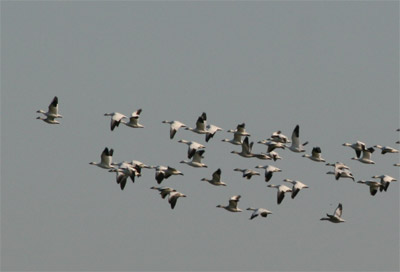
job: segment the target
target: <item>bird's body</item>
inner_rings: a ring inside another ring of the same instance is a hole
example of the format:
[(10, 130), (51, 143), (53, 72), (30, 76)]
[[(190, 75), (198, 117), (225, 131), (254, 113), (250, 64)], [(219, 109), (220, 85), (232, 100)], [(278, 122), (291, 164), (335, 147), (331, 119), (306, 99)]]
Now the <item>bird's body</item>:
[(193, 141), (189, 141), (182, 139), (177, 142), (182, 143), (183, 143), (188, 145), (188, 157), (189, 159), (193, 157), (196, 152), (197, 151), (201, 149), (205, 148), (205, 146), (197, 142)]
[(142, 111), (142, 109), (139, 109), (137, 110), (131, 114), (131, 117), (129, 118), (129, 122), (125, 122), (124, 120), (121, 120), (121, 124), (122, 123), (129, 127), (136, 128), (143, 128), (145, 127), (141, 124), (139, 124), (139, 120), (140, 114)]
[(281, 143), (288, 143), (291, 141), (288, 138), (288, 137), (283, 134), (282, 134), (280, 130), (277, 131), (272, 133), (271, 137), (268, 139), (270, 140)]
[(333, 223), (341, 223), (346, 221), (342, 218), (341, 219), (342, 211), (342, 205), (340, 202), (338, 206), (335, 210), (334, 214), (333, 215), (325, 214), (328, 216), (324, 218), (319, 219), (321, 220), (325, 220), (329, 221)]
[(214, 136), (218, 131), (222, 131), (223, 129), (217, 126), (210, 124), (206, 126), (206, 130), (207, 132), (205, 137), (205, 141), (208, 142), (211, 138), (215, 137)]
[(359, 181), (357, 181), (357, 183), (364, 184), (368, 186), (369, 186), (370, 192), (370, 193), (373, 197), (378, 191), (381, 187), (382, 186), (380, 182), (367, 180), (368, 181), (361, 180)]
[(295, 180), (287, 179), (285, 179), (282, 181), (292, 183), (292, 191), (291, 198), (294, 199), (296, 195), (297, 195), (299, 191), (305, 188), (310, 188), (307, 185), (299, 181)]
[(370, 147), (371, 148), (365, 149), (362, 152), (362, 157), (354, 157), (350, 159), (355, 160), (362, 162), (360, 163), (369, 164), (375, 164), (375, 162), (371, 160), (371, 156), (374, 151), (374, 148)]
[[(58, 98), (59, 97), (55, 96), (52, 101), (48, 107), (48, 111), (46, 112), (42, 110), (37, 110), (37, 113), (39, 113), (43, 114), (50, 119), (47, 120), (49, 121), (45, 121), (47, 119), (39, 118), (36, 119), (40, 119), (50, 124), (54, 124), (54, 118), (62, 118), (62, 114), (61, 116), (58, 112)], [(55, 123), (58, 124), (59, 122)]]
[(182, 160), (180, 163), (184, 163), (190, 166), (197, 168), (207, 168), (207, 165), (201, 162), (202, 158), (204, 158), (203, 155), (205, 151), (206, 150), (197, 150), (194, 154), (191, 161)]
[(275, 185), (271, 184), (266, 187), (275, 188), (278, 190), (277, 193), (277, 203), (278, 205), (281, 204), (282, 200), (284, 199), (285, 193), (289, 192), (293, 192), (291, 191), (293, 190), (285, 185)]
[(260, 216), (265, 217), (267, 217), (268, 214), (272, 214), (272, 212), (266, 209), (262, 208), (254, 208), (253, 208), (250, 207), (245, 210), (249, 210), (253, 211), (253, 212), (250, 218), (249, 219), (251, 220), (260, 215)]
[(226, 142), (236, 145), (242, 145), (243, 141), (242, 140), (242, 135), (241, 135), (238, 133), (234, 133), (233, 139), (224, 139), (221, 141)]
[(245, 178), (249, 180), (254, 175), (258, 175), (259, 177), (260, 173), (259, 172), (249, 169), (245, 169), (235, 168), (234, 171), (238, 171), (243, 173), (243, 178)]
[(184, 174), (180, 171), (176, 169), (169, 166), (165, 167), (167, 166), (158, 165), (160, 166), (150, 166), (150, 168), (154, 168), (155, 170), (155, 178), (158, 184), (162, 184), (161, 183), (164, 179), (168, 179), (170, 176), (175, 175), (182, 175)]
[(221, 179), (221, 170), (219, 167), (212, 175), (212, 179), (203, 178), (200, 180), (205, 181), (206, 181), (213, 185), (218, 186), (226, 186), (226, 183), (222, 182)]
[(239, 195), (234, 195), (236, 196), (232, 196), (229, 201), (229, 205), (227, 206), (220, 205), (216, 206), (219, 208), (223, 208), (227, 210), (227, 211), (234, 212), (242, 212), (242, 210), (237, 207), (239, 200), (241, 196)]
[(175, 191), (171, 192), (169, 194), (168, 202), (170, 203), (171, 207), (171, 209), (175, 209), (174, 208), (177, 202), (178, 198), (182, 197), (186, 197), (186, 195), (182, 193)]
[(282, 172), (282, 170), (277, 167), (276, 167), (272, 165), (268, 165), (262, 166), (263, 165), (259, 165), (254, 168), (263, 169), (265, 169), (265, 181), (268, 182), (270, 181), (274, 172)]
[(203, 112), (201, 116), (199, 116), (196, 122), (196, 126), (195, 128), (187, 127), (184, 129), (189, 130), (198, 134), (207, 134), (206, 124), (207, 116), (205, 112)]
[(303, 157), (309, 158), (311, 160), (318, 162), (325, 162), (325, 158), (324, 160), (321, 156), (321, 151), (320, 147), (314, 147), (312, 151), (312, 155), (311, 156), (307, 154), (304, 154)]
[(123, 162), (119, 163), (117, 168), (112, 168), (114, 169), (109, 170), (109, 172), (116, 172), (116, 181), (120, 186), (121, 190), (124, 190), (128, 177), (133, 181), (134, 183), (136, 175), (138, 177), (141, 175), (139, 171), (131, 164), (127, 162)]
[(381, 154), (392, 153), (399, 153), (399, 150), (396, 149), (389, 146), (387, 146), (375, 145), (374, 147), (381, 149)]
[(245, 123), (240, 123), (242, 124), (238, 124), (236, 129), (232, 130), (233, 129), (226, 131), (232, 133), (233, 133), (240, 136), (252, 136), (246, 131), (245, 127)]
[(177, 131), (182, 127), (186, 127), (186, 125), (181, 122), (176, 120), (172, 121), (165, 120), (161, 122), (164, 123), (170, 124), (170, 139), (173, 139)]
[(47, 123), (50, 124), (60, 124), (60, 122), (54, 119), (56, 118), (51, 116), (46, 116), (46, 118), (40, 117), (40, 116), (35, 119), (37, 119), (42, 120)]
[(386, 192), (388, 188), (390, 183), (394, 181), (396, 181), (398, 180), (388, 175), (376, 175), (371, 178), (380, 179), (380, 185), (381, 183), (380, 190), (381, 192), (384, 191)]
[(366, 147), (365, 143), (360, 141), (356, 141), (356, 142), (352, 144), (348, 143), (341, 144), (344, 146), (350, 147), (355, 150), (357, 158), (360, 158), (361, 154), (362, 151), (366, 149)]
[(115, 167), (112, 164), (113, 149), (109, 149), (106, 147), (101, 154), (101, 161), (100, 163), (94, 162), (90, 162), (89, 164), (98, 166), (99, 167), (105, 169), (111, 169)]
[(254, 143), (253, 142), (249, 143), (249, 140), (247, 136), (246, 136), (242, 144), (242, 148), (241, 152), (233, 151), (231, 151), (231, 153), (239, 155), (245, 158), (251, 158), (255, 157), (255, 154), (252, 153), (252, 147)]
[(168, 187), (156, 187), (154, 186), (149, 189), (154, 189), (159, 191), (162, 198), (163, 199), (167, 196), (172, 192), (176, 192), (176, 190), (172, 188)]
[(113, 112), (111, 113), (105, 113), (104, 116), (111, 116), (111, 121), (110, 126), (112, 132), (116, 126), (117, 127), (118, 127), (122, 120), (122, 119), (127, 118), (126, 116), (118, 112)]
[(299, 153), (300, 152), (305, 152), (304, 146), (308, 144), (308, 142), (301, 144), (299, 138), (299, 125), (297, 125), (293, 131), (291, 139), (292, 140), (291, 144), (292, 145), (288, 147), (291, 151)]
[(257, 143), (267, 145), (267, 152), (269, 153), (273, 151), (274, 149), (278, 148), (285, 149), (285, 144), (281, 142), (277, 142), (269, 140), (262, 140)]

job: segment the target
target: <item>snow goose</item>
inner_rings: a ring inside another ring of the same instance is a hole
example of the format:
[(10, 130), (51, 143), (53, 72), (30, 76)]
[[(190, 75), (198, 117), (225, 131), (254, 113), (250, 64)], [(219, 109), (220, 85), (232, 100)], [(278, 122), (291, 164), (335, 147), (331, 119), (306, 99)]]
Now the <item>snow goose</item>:
[(129, 122), (124, 121), (126, 120), (121, 120), (121, 122), (127, 126), (134, 128), (144, 128), (144, 126), (143, 125), (138, 123), (140, 115), (142, 111), (142, 109), (139, 109), (137, 110), (131, 114), (131, 117), (129, 118)]
[(242, 145), (243, 141), (242, 140), (242, 136), (240, 134), (236, 133), (234, 133), (233, 139), (224, 139), (221, 141), (226, 142), (236, 145)]
[(274, 151), (272, 151), (266, 154), (267, 155), (275, 161), (280, 160), (278, 159), (282, 159), (282, 157), (280, 157), (278, 153)]
[(348, 143), (341, 144), (344, 146), (350, 147), (355, 150), (357, 158), (359, 158), (361, 156), (361, 152), (366, 149), (366, 147), (365, 143), (364, 143), (360, 141), (356, 141), (357, 142), (352, 144)]
[(255, 157), (255, 153), (254, 155), (251, 151), (253, 144), (253, 142), (249, 143), (249, 140), (247, 136), (246, 136), (242, 144), (242, 148), (241, 152), (233, 151), (231, 151), (231, 153), (240, 155), (241, 156), (247, 158), (251, 158)]
[(226, 183), (222, 182), (221, 179), (221, 170), (219, 167), (212, 175), (212, 179), (203, 178), (200, 180), (205, 181), (206, 181), (213, 185), (218, 186), (226, 186)]
[(193, 141), (189, 141), (182, 139), (177, 142), (182, 143), (189, 145), (188, 146), (188, 157), (189, 159), (193, 157), (193, 156), (197, 150), (205, 148), (205, 146), (197, 142)]
[(285, 144), (281, 143), (282, 142), (277, 142), (269, 140), (262, 140), (257, 142), (258, 144), (262, 144), (267, 145), (267, 152), (269, 153), (273, 151), (274, 149), (278, 148), (285, 149)]
[(245, 178), (249, 180), (250, 180), (253, 175), (258, 175), (259, 177), (260, 173), (250, 169), (245, 169), (235, 168), (234, 171), (238, 171), (243, 173), (243, 178)]
[(218, 205), (215, 207), (222, 208), (223, 208), (227, 210), (227, 211), (234, 212), (242, 212), (242, 210), (237, 207), (238, 205), (239, 200), (241, 196), (239, 195), (234, 195), (236, 196), (232, 196), (229, 200), (229, 204), (228, 206)]
[(206, 125), (206, 123), (207, 117), (205, 112), (203, 112), (201, 116), (199, 116), (196, 122), (196, 128), (186, 127), (185, 130), (189, 130), (196, 133), (201, 134), (207, 134)]
[(210, 124), (211, 125), (207, 125), (206, 128), (207, 134), (206, 132), (205, 141), (207, 142), (212, 138), (213, 138), (215, 134), (219, 131), (222, 131), (223, 129), (217, 126)]
[(291, 146), (288, 147), (291, 151), (296, 152), (305, 152), (304, 146), (308, 144), (308, 142), (304, 142), (303, 144), (300, 143), (299, 138), (299, 125), (296, 125), (295, 129), (293, 130), (292, 137), (292, 141)]
[(271, 184), (266, 187), (275, 188), (278, 190), (277, 193), (277, 204), (279, 205), (282, 201), (284, 199), (285, 193), (289, 192), (293, 192), (291, 191), (293, 190), (285, 185), (275, 185)]
[(179, 197), (186, 197), (186, 195), (182, 193), (175, 191), (174, 192), (170, 192), (169, 195), (168, 202), (170, 203), (171, 207), (171, 209), (174, 209), (175, 206)]
[(375, 145), (374, 147), (381, 149), (381, 154), (392, 153), (399, 153), (399, 150), (396, 149), (389, 146), (387, 146)]
[(238, 124), (236, 129), (234, 130), (228, 130), (227, 132), (233, 133), (241, 136), (251, 136), (245, 129), (245, 123), (240, 123), (242, 124)]
[(285, 134), (282, 134), (280, 130), (277, 131), (272, 133), (271, 137), (267, 140), (269, 140), (281, 143), (289, 143), (290, 141), (287, 136), (283, 135)]
[(149, 168), (154, 168), (155, 170), (155, 178), (158, 184), (162, 184), (161, 183), (164, 179), (168, 179), (170, 176), (175, 175), (182, 175), (184, 174), (180, 171), (172, 167), (168, 166), (167, 167), (165, 166), (160, 165), (158, 166), (152, 166)]
[(38, 116), (40, 117), (35, 118), (41, 120), (42, 120), (47, 123), (50, 124), (60, 124), (60, 122), (54, 119), (56, 118), (52, 116), (48, 116), (45, 118)]
[(176, 190), (172, 188), (168, 187), (156, 187), (154, 186), (149, 189), (159, 190), (157, 191), (159, 191), (162, 198), (163, 200), (167, 196), (172, 192), (176, 192)]
[(388, 188), (390, 183), (394, 181), (396, 181), (398, 180), (388, 175), (382, 175), (378, 176), (376, 175), (371, 178), (373, 178), (380, 179), (380, 183), (381, 185), (380, 190), (381, 192), (384, 191), (386, 192)]
[(116, 112), (111, 112), (113, 113), (105, 113), (104, 116), (111, 116), (111, 124), (110, 122), (111, 131), (113, 131), (116, 126), (117, 128), (122, 120), (122, 119), (127, 118), (126, 116), (120, 113)]
[(170, 139), (173, 139), (177, 131), (182, 127), (186, 127), (186, 125), (181, 122), (176, 120), (172, 121), (165, 120), (161, 122), (164, 123), (170, 124)]
[(335, 166), (334, 171), (329, 171), (325, 174), (330, 174), (334, 175), (336, 180), (339, 180), (339, 178), (351, 178), (354, 182), (355, 180), (353, 175), (350, 171), (349, 168), (345, 168), (338, 165), (339, 166)]
[(268, 182), (270, 181), (274, 172), (282, 172), (282, 170), (277, 167), (276, 167), (272, 165), (268, 165), (262, 166), (263, 165), (259, 165), (254, 168), (265, 169), (265, 181)]
[(201, 159), (204, 158), (203, 155), (205, 151), (206, 150), (197, 150), (193, 156), (192, 160), (190, 161), (183, 160), (179, 163), (184, 163), (190, 166), (198, 168), (208, 168), (206, 167), (208, 166), (201, 162)]
[(359, 158), (357, 157), (350, 158), (353, 160), (356, 160), (362, 162), (360, 163), (371, 164), (375, 164), (375, 162), (371, 160), (371, 156), (374, 151), (375, 151), (374, 148), (370, 147), (370, 148), (363, 150), (362, 157)]
[(121, 190), (125, 190), (124, 189), (128, 178), (129, 176), (134, 184), (135, 178), (136, 176), (140, 176), (141, 175), (139, 171), (129, 163), (127, 162), (123, 162), (118, 165), (118, 168), (115, 168), (108, 171), (111, 172), (116, 172), (116, 180), (118, 185), (119, 183)]
[(90, 162), (89, 164), (98, 166), (98, 167), (106, 169), (111, 169), (115, 167), (112, 164), (113, 149), (109, 149), (106, 147), (101, 154), (101, 161), (100, 163), (94, 162)]
[(342, 170), (345, 169), (351, 169), (348, 166), (341, 162), (337, 162), (335, 163), (326, 163), (327, 166), (334, 166), (334, 168), (337, 168)]
[(369, 186), (370, 194), (373, 196), (377, 193), (379, 188), (381, 188), (381, 184), (380, 182), (367, 180), (368, 181), (363, 180), (359, 180), (358, 182), (357, 180), (357, 183), (364, 184), (368, 186)]
[(282, 181), (292, 183), (292, 191), (291, 198), (294, 199), (295, 197), (301, 189), (306, 188), (310, 188), (307, 185), (299, 181), (295, 180), (287, 179), (285, 179)]
[[(45, 115), (47, 117), (51, 117), (52, 120), (54, 120), (54, 118), (62, 118), (62, 115), (58, 114), (58, 98), (59, 97), (55, 96), (52, 101), (48, 107), (48, 111), (46, 112), (40, 109), (41, 110), (37, 110), (37, 113), (41, 113)], [(40, 120), (44, 120), (46, 119), (42, 119)], [(38, 117), (37, 119), (39, 119)]]
[(399, 167), (400, 165), (400, 163), (396, 163), (392, 165), (395, 166)]
[(262, 208), (254, 208), (250, 207), (245, 210), (248, 210), (253, 211), (253, 212), (250, 218), (249, 219), (251, 220), (260, 215), (260, 216), (265, 217), (267, 217), (268, 214), (272, 214), (272, 212), (266, 209)]
[(305, 154), (301, 157), (305, 157), (310, 159), (311, 160), (318, 162), (325, 162), (325, 161), (321, 156), (321, 148), (319, 147), (314, 147), (312, 150), (312, 154), (311, 156), (307, 154)]
[(333, 215), (325, 214), (328, 216), (324, 218), (319, 219), (321, 220), (325, 220), (329, 221), (333, 223), (340, 223), (345, 222), (345, 220), (341, 218), (342, 212), (342, 205), (340, 202), (338, 206), (335, 210), (334, 214)]

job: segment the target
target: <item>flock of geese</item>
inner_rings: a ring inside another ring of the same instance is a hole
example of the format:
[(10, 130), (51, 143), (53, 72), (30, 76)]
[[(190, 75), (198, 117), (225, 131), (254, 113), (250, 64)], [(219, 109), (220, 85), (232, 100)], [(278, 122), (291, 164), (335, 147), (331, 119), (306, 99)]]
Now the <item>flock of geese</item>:
[[(268, 139), (257, 142), (267, 146), (267, 153), (252, 153), (253, 142), (249, 142), (250, 135), (245, 128), (245, 123), (241, 123), (235, 128), (226, 131), (233, 134), (233, 139), (225, 139), (221, 141), (240, 146), (242, 151), (234, 151), (230, 152), (245, 158), (256, 158), (262, 160), (271, 160), (275, 161), (282, 159), (276, 151), (278, 149), (288, 149), (296, 153), (306, 153), (305, 147), (309, 142), (300, 143), (300, 128), (298, 124), (294, 129), (290, 139), (279, 131), (273, 133)], [(123, 191), (129, 178), (133, 183), (136, 177), (140, 177), (143, 169), (155, 169), (155, 179), (160, 185), (163, 180), (175, 175), (183, 175), (182, 172), (173, 167), (160, 165), (155, 166), (147, 165), (137, 160), (125, 161), (118, 163), (113, 162), (113, 149), (106, 148), (102, 151), (100, 162), (90, 162), (91, 165), (116, 173), (116, 181)], [(192, 128), (177, 120), (171, 121), (166, 120), (161, 122), (169, 125), (170, 131), (169, 135), (171, 140), (181, 128), (199, 134), (205, 135), (205, 142), (209, 142), (221, 128), (207, 123), (207, 116), (204, 111), (196, 120), (196, 127)], [(376, 148), (381, 150), (381, 154), (394, 153), (400, 153), (397, 149), (387, 146), (375, 145), (368, 148), (365, 143), (358, 141), (354, 143), (346, 143), (342, 145), (354, 149), (356, 156), (350, 159), (366, 164), (375, 164), (371, 157)], [(197, 168), (208, 168), (203, 162), (205, 145), (194, 141), (181, 140), (177, 141), (188, 146), (187, 156), (188, 160), (183, 160), (179, 162)], [(145, 128), (138, 120), (143, 109), (138, 109), (129, 116), (116, 112), (103, 114), (111, 117), (110, 128), (112, 132), (120, 123), (132, 128)], [(268, 184), (267, 187), (277, 189), (277, 205), (281, 204), (286, 193), (290, 193), (293, 200), (302, 189), (310, 188), (299, 180), (283, 179), (292, 186)], [(360, 180), (356, 183), (368, 185), (372, 196), (379, 192), (387, 191), (390, 183), (398, 180), (385, 174), (372, 176), (373, 180)], [(58, 99), (56, 95), (49, 106), (48, 111), (40, 110), (36, 112), (45, 115), (36, 118), (50, 124), (61, 124), (57, 119), (62, 118), (58, 111)], [(150, 189), (157, 190), (163, 199), (167, 198), (172, 210), (175, 208), (178, 198), (187, 196), (173, 188), (162, 186), (158, 187), (154, 186)], [(333, 166), (333, 170), (326, 173), (333, 175), (336, 180), (343, 178), (355, 179), (349, 167), (342, 162), (326, 163), (327, 166)], [(234, 195), (229, 200), (229, 204), (225, 206), (221, 204), (216, 207), (232, 212), (242, 212), (238, 205), (241, 195)], [(264, 177), (266, 183), (272, 179), (273, 174), (282, 170), (272, 165), (256, 165), (256, 169), (264, 169)], [(346, 221), (341, 217), (343, 208), (340, 202), (333, 214), (320, 219), (329, 221), (333, 223), (340, 223)], [(228, 186), (225, 182), (221, 181), (221, 171), (219, 167), (212, 175), (211, 179), (205, 178), (200, 179), (216, 186)], [(311, 155), (307, 154), (301, 156), (316, 162), (325, 162), (321, 154), (321, 147), (312, 147)], [(246, 209), (252, 212), (250, 220), (258, 216), (265, 217), (272, 212), (264, 208), (256, 208), (250, 207)], [(235, 168), (234, 171), (242, 172), (242, 178), (251, 179), (254, 175), (261, 176), (256, 170)], [(400, 166), (398, 162), (393, 166)], [(400, 140), (395, 143), (400, 145)]]

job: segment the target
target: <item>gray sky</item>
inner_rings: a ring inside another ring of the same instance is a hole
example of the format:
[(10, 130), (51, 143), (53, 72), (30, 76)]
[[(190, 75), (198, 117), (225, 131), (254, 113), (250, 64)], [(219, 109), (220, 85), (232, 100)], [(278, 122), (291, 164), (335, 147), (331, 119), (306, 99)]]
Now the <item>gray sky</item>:
[[(399, 3), (395, 1), (336, 1), (332, 2), (302, 1), (213, 2), (59, 1), (1, 1), (1, 270), (77, 270), (81, 271), (134, 270), (399, 270), (399, 184), (393, 183), (387, 192), (371, 196), (367, 186), (347, 180), (335, 181), (324, 164), (313, 162), (289, 150), (277, 151), (284, 159), (276, 162), (246, 159), (230, 153), (241, 148), (221, 141), (232, 136), (225, 131), (244, 121), (255, 143), (279, 129), (289, 137), (296, 124), (300, 124), (300, 139), (308, 142), (307, 153), (315, 146), (321, 146), (323, 156), (328, 162), (342, 161), (350, 166), (356, 180), (367, 179), (374, 175), (387, 174), (399, 179), (398, 155), (373, 153), (374, 166), (350, 160), (354, 152), (340, 144), (360, 140), (370, 146), (378, 144), (397, 147), (399, 120)], [(114, 161), (137, 159), (151, 165), (170, 165), (182, 171), (184, 176), (172, 177), (162, 183), (188, 195), (179, 200), (174, 210), (149, 187), (157, 185), (153, 170), (143, 170), (143, 175), (121, 192), (112, 173), (87, 163), (98, 160), (105, 146), (114, 149)], [(187, 146), (176, 142), (183, 138), (204, 143), (204, 136), (182, 130), (170, 141), (168, 127), (161, 120), (179, 120), (192, 127), (202, 111), (208, 114), (208, 122), (224, 128), (206, 146), (205, 159), (208, 169), (195, 169), (180, 163), (186, 157)], [(268, 188), (262, 176), (246, 181), (234, 168), (253, 168), (259, 164), (272, 164), (282, 169), (269, 183), (281, 185), (284, 178), (299, 179), (310, 186), (293, 199), (287, 196), (280, 205), (276, 205), (276, 189)], [(116, 111), (127, 115), (142, 107), (141, 121), (145, 129), (133, 129), (122, 126), (111, 132), (104, 113)], [(56, 94), (59, 98), (62, 125), (49, 125), (35, 118), (37, 109), (45, 109)], [(239, 205), (243, 213), (232, 213), (215, 207), (236, 194), (242, 195)], [(340, 201), (343, 205), (343, 225), (319, 221), (327, 213), (332, 213)], [(210, 176), (219, 167), (227, 187), (216, 187), (199, 180)], [(249, 219), (251, 212), (245, 210), (249, 206), (266, 208), (274, 212), (266, 218)], [(254, 152), (265, 152), (265, 146), (254, 144)]]

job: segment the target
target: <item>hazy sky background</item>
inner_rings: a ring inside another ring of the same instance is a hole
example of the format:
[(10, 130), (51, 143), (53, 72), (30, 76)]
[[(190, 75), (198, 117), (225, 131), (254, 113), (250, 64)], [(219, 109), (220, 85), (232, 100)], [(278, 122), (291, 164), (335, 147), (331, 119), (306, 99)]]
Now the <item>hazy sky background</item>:
[[(227, 2), (133, 1), (1, 1), (1, 270), (77, 270), (81, 271), (144, 270), (399, 270), (399, 183), (392, 183), (387, 192), (371, 196), (367, 186), (347, 180), (335, 181), (333, 176), (325, 174), (332, 168), (309, 160), (288, 150), (277, 150), (283, 159), (277, 162), (243, 158), (229, 152), (241, 148), (221, 141), (233, 135), (225, 131), (244, 121), (254, 143), (265, 138), (278, 129), (289, 137), (294, 127), (299, 123), (301, 141), (308, 141), (307, 154), (315, 146), (321, 146), (323, 157), (329, 162), (343, 161), (350, 166), (356, 180), (367, 179), (374, 175), (387, 174), (399, 179), (398, 155), (373, 153), (374, 165), (365, 165), (349, 159), (355, 155), (352, 149), (341, 146), (345, 142), (365, 141), (368, 146), (379, 144), (397, 147), (399, 120), (399, 1), (284, 1)], [(121, 191), (113, 174), (87, 163), (100, 160), (100, 154), (105, 147), (114, 148), (114, 162), (136, 159), (151, 165), (170, 165), (182, 171), (184, 176), (171, 177), (160, 185), (173, 187), (189, 197), (179, 200), (174, 210), (150, 187), (157, 185), (153, 170), (143, 170), (142, 176)], [(168, 127), (161, 120), (179, 120), (192, 127), (202, 111), (208, 114), (208, 122), (224, 128), (206, 146), (204, 162), (210, 167), (198, 170), (178, 162), (186, 158), (187, 146), (176, 142), (181, 138), (205, 143), (204, 136), (182, 130), (170, 141)], [(284, 178), (299, 179), (310, 186), (293, 200), (288, 195), (279, 206), (276, 202), (276, 189), (268, 188), (262, 176), (246, 181), (234, 168), (253, 168), (260, 164), (272, 164), (284, 170), (273, 177), (269, 184), (282, 184)], [(140, 120), (145, 129), (132, 129), (122, 125), (111, 133), (108, 119), (103, 113), (116, 111), (129, 115), (138, 108), (144, 109)], [(36, 119), (36, 109), (46, 109), (55, 95), (59, 96), (60, 125), (50, 125)], [(343, 205), (343, 225), (318, 220), (334, 210), (340, 201)], [(219, 204), (227, 205), (230, 196), (242, 194), (239, 206), (244, 212), (232, 213), (215, 207)], [(219, 167), (227, 187), (215, 187), (199, 179), (210, 176)], [(244, 210), (250, 206), (267, 208), (274, 213), (265, 218), (249, 219), (251, 212)], [(254, 144), (254, 152), (265, 152), (265, 145)]]

